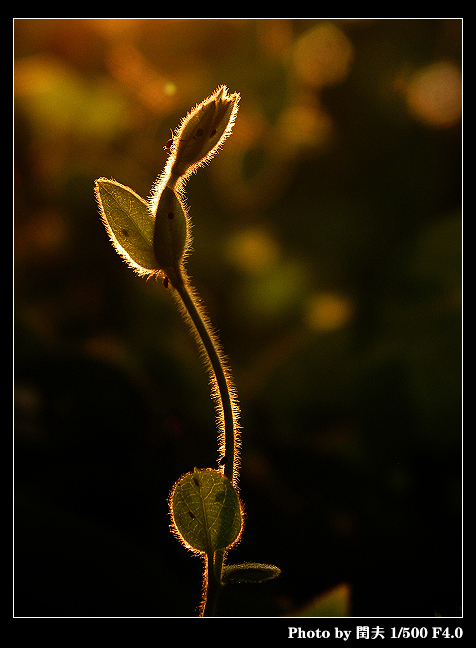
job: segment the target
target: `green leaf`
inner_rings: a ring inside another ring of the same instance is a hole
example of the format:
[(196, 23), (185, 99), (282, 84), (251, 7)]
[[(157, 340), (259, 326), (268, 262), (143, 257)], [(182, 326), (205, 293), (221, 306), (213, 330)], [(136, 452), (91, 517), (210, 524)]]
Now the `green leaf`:
[(148, 203), (129, 188), (115, 181), (101, 178), (95, 182), (96, 195), (103, 221), (110, 238), (118, 253), (140, 274), (145, 274), (159, 270), (154, 251), (153, 244), (155, 218), (150, 211)]
[(210, 555), (219, 550), (223, 550), (236, 543), (239, 538), (242, 527), (242, 515), (241, 506), (237, 493), (228, 479), (220, 472), (211, 469), (199, 470), (195, 469), (181, 478), (175, 485), (170, 496), (169, 501), (174, 530), (180, 541), (189, 549)]
[(223, 582), (237, 583), (240, 582), (252, 582), (257, 583), (276, 578), (280, 575), (281, 571), (279, 568), (273, 565), (257, 563), (242, 563), (244, 564), (228, 565), (224, 566), (222, 573), (222, 578)]

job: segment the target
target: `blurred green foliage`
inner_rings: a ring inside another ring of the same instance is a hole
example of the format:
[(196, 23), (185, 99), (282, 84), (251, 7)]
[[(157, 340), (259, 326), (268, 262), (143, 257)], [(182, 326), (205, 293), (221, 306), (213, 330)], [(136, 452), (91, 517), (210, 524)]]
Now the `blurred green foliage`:
[(15, 613), (19, 616), (188, 616), (200, 602), (201, 563), (185, 553), (168, 531), (166, 496), (179, 475), (196, 467), (214, 466), (218, 450), (206, 374), (187, 331), (161, 283), (137, 278), (116, 255), (100, 221), (92, 190), (96, 177), (112, 177), (145, 197), (167, 158), (163, 146), (185, 112), (223, 83), (242, 96), (235, 132), (217, 158), (188, 183), (187, 192), (194, 229), (194, 248), (187, 265), (228, 353), (242, 407), (243, 443), (241, 490), (249, 520), (233, 561), (266, 560), (281, 566), (281, 578), (264, 585), (227, 587), (222, 613), (234, 616), (291, 615), (340, 582), (349, 584), (352, 614), (364, 616), (459, 616), (461, 585), (461, 21), (454, 19), (357, 20), (277, 19), (16, 19), (15, 27)]

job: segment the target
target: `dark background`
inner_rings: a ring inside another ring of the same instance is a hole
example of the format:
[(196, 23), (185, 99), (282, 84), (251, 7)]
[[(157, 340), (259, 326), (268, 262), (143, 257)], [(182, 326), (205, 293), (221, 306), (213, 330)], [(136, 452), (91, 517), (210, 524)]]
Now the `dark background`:
[(457, 19), (361, 20), (274, 19), (218, 20), (15, 19), (15, 59), (15, 555), (15, 616), (192, 616), (200, 600), (202, 563), (181, 547), (168, 530), (167, 496), (176, 478), (195, 467), (216, 466), (217, 444), (207, 376), (188, 331), (162, 283), (137, 277), (115, 253), (100, 222), (93, 194), (94, 179), (111, 176), (146, 198), (166, 160), (163, 145), (186, 112), (223, 83), (242, 97), (234, 134), (211, 164), (189, 180), (187, 194), (194, 227), (194, 248), (187, 265), (230, 360), (242, 409), (243, 445), (240, 487), (248, 518), (242, 541), (229, 560), (272, 562), (283, 569), (280, 578), (265, 584), (229, 587), (223, 597), (221, 614), (231, 616), (299, 616), (301, 607), (326, 590), (346, 583), (351, 593), (351, 616), (459, 616), (461, 612), (461, 21)]

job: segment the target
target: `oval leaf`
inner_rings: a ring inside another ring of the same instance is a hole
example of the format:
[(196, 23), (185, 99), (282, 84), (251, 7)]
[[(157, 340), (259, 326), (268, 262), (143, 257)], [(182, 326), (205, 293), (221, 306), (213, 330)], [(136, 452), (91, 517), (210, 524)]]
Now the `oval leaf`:
[(199, 470), (195, 469), (181, 478), (175, 485), (170, 496), (169, 503), (174, 529), (178, 537), (187, 548), (210, 555), (216, 551), (225, 549), (236, 543), (240, 535), (242, 527), (242, 516), (241, 505), (237, 494), (230, 482), (222, 473), (211, 469)]
[(159, 269), (155, 256), (153, 245), (154, 229), (155, 220), (146, 201), (139, 196), (129, 188), (115, 181), (101, 178), (96, 181), (96, 195), (102, 218), (112, 242), (119, 254), (140, 274), (145, 274)]

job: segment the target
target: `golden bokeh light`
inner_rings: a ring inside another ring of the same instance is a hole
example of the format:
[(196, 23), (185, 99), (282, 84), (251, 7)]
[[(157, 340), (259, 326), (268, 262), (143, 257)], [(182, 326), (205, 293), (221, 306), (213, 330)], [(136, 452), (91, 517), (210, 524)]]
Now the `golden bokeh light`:
[(348, 297), (334, 293), (321, 293), (311, 296), (308, 300), (305, 317), (305, 322), (310, 329), (320, 332), (330, 331), (342, 328), (349, 324), (352, 318), (353, 312), (353, 307), (351, 302)]
[(439, 61), (418, 70), (410, 79), (405, 88), (405, 96), (407, 104), (411, 112), (418, 120), (427, 125), (439, 128), (449, 128), (458, 122), (461, 116), (462, 108), (462, 74), (456, 65), (449, 61)]
[(264, 228), (250, 228), (237, 233), (229, 240), (226, 251), (228, 259), (237, 267), (241, 270), (248, 273), (258, 273), (268, 269), (276, 263), (279, 255), (279, 244)]
[(299, 79), (313, 87), (321, 87), (335, 84), (341, 82), (348, 74), (354, 53), (352, 44), (342, 30), (332, 23), (326, 22), (317, 25), (306, 32), (296, 43), (293, 54), (293, 60), (296, 73)]
[(120, 43), (110, 49), (108, 57), (108, 65), (111, 75), (125, 87), (130, 92), (150, 111), (157, 114), (170, 111), (175, 107), (175, 101), (172, 99), (176, 93), (176, 85), (167, 77), (159, 72), (146, 59), (136, 47), (129, 43)]
[(116, 135), (128, 127), (129, 122), (126, 102), (109, 81), (89, 82), (66, 63), (59, 61), (52, 57), (40, 55), (34, 55), (15, 62), (15, 99), (18, 105), (30, 118), (36, 129), (35, 133), (41, 140), (55, 141), (72, 134), (82, 137), (107, 139)]
[(281, 141), (288, 147), (315, 147), (322, 148), (329, 142), (332, 132), (332, 119), (324, 112), (311, 106), (303, 104), (296, 104), (285, 109), (281, 114), (278, 127)]

